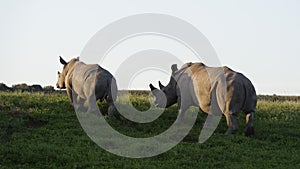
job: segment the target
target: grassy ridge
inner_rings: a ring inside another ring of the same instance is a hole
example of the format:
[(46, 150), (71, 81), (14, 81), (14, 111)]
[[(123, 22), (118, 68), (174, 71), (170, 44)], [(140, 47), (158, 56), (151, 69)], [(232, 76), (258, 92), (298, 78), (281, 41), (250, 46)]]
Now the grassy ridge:
[[(223, 134), (226, 130), (225, 118), (223, 118), (217, 129), (211, 138), (203, 144), (198, 143), (199, 134), (205, 118), (205, 114), (199, 113), (195, 125), (185, 139), (175, 147), (169, 151), (154, 157), (142, 159), (133, 159), (117, 156), (107, 152), (90, 140), (81, 127), (74, 111), (67, 98), (64, 94), (57, 94), (49, 95), (45, 94), (13, 93), (0, 93), (0, 168), (300, 168), (300, 102), (279, 102), (259, 101), (255, 118), (256, 135), (249, 139), (242, 134), (245, 121), (245, 117), (241, 112), (238, 118), (240, 128), (237, 135), (227, 136)], [(120, 132), (129, 136), (144, 137), (153, 136), (162, 132), (172, 125), (177, 115), (177, 106), (175, 105), (166, 110), (158, 119), (151, 123), (141, 124), (132, 122), (123, 118), (119, 119), (107, 119), (110, 125)], [(135, 107), (140, 110), (145, 110), (149, 108), (148, 94), (133, 93), (130, 99)], [(103, 112), (107, 107), (105, 103), (99, 103), (100, 108)], [(120, 103), (126, 111), (127, 104), (120, 99)]]

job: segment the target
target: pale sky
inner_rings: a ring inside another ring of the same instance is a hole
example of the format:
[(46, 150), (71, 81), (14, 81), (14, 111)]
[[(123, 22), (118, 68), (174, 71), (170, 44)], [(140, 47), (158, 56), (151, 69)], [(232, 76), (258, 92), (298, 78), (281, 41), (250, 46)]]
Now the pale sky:
[[(103, 27), (117, 20), (127, 16), (143, 13), (157, 13), (166, 14), (177, 17), (186, 21), (193, 25), (203, 33), (215, 49), (222, 65), (226, 65), (244, 74), (253, 82), (258, 94), (300, 95), (300, 73), (299, 69), (300, 59), (300, 1), (294, 0), (257, 0), (241, 1), (237, 0), (217, 1), (206, 1), (194, 0), (186, 1), (164, 0), (138, 1), (140, 0), (122, 1), (111, 0), (107, 1), (63, 1), (53, 0), (49, 1), (31, 0), (23, 1), (12, 0), (6, 1), (0, 0), (0, 55), (1, 59), (0, 66), (0, 81), (10, 86), (19, 83), (50, 85), (55, 86), (57, 79), (57, 74), (62, 68), (58, 61), (58, 56), (62, 55), (68, 60), (73, 57), (79, 56), (85, 45), (92, 36)], [(140, 89), (149, 89), (141, 84), (134, 87)], [(105, 65), (101, 65), (109, 70), (114, 68)], [(143, 77), (137, 78), (143, 80)]]

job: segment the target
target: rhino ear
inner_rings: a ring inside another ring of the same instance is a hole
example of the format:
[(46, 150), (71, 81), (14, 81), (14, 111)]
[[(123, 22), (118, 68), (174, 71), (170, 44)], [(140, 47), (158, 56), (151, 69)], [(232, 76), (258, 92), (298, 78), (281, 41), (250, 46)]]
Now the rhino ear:
[(64, 65), (66, 65), (68, 63), (60, 56), (59, 55), (60, 59), (60, 63)]
[(156, 89), (151, 83), (149, 86), (151, 90), (152, 91)]
[(161, 84), (160, 80), (159, 82), (159, 86), (161, 90), (162, 89), (166, 87), (165, 86)]
[(178, 72), (177, 64), (173, 64), (171, 67), (172, 73), (173, 75), (177, 70)]
[(76, 61), (79, 61), (79, 55), (76, 59)]

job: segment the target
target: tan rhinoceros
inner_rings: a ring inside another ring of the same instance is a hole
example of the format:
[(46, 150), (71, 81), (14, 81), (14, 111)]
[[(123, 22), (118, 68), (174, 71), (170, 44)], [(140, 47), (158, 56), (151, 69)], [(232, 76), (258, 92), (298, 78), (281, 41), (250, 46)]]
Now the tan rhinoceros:
[(62, 58), (60, 56), (60, 61), (64, 66), (62, 72), (58, 72), (58, 80), (56, 86), (61, 89), (66, 89), (68, 96), (70, 100), (71, 104), (73, 104), (76, 110), (82, 110), (86, 99), (88, 103), (88, 108), (87, 112), (93, 112), (97, 111), (96, 100), (100, 99), (100, 101), (106, 100), (109, 106), (108, 109), (108, 115), (112, 116), (115, 110), (115, 106), (114, 103), (116, 99), (117, 93), (117, 87), (115, 79), (112, 74), (103, 68), (96, 64), (86, 64), (80, 61), (79, 62), (79, 58), (74, 58), (67, 62)]
[[(242, 74), (232, 70), (227, 67), (209, 67), (201, 63), (191, 63), (191, 62), (183, 65), (179, 71), (176, 64), (172, 65), (172, 75), (169, 83), (167, 86), (163, 86), (159, 81), (160, 90), (155, 88), (152, 84), (149, 85), (152, 93), (155, 98), (155, 103), (160, 107), (169, 107), (178, 101), (179, 116), (183, 116), (183, 113), (191, 106), (198, 106), (204, 113), (212, 114), (211, 108), (218, 108), (226, 117), (228, 128), (225, 134), (231, 134), (237, 131), (238, 127), (236, 116), (241, 110), (246, 114), (246, 121), (245, 134), (248, 136), (254, 134), (254, 129), (252, 124), (257, 101), (257, 97), (255, 89), (249, 79)], [(214, 97), (216, 101), (215, 105), (211, 104)]]

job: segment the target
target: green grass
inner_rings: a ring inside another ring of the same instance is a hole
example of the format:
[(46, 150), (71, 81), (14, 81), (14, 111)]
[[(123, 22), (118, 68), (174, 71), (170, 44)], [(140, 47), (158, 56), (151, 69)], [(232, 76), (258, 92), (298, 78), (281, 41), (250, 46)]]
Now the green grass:
[[(254, 137), (248, 138), (243, 135), (245, 117), (243, 113), (239, 113), (238, 120), (240, 127), (238, 134), (227, 136), (222, 134), (227, 130), (224, 117), (214, 134), (203, 144), (198, 144), (198, 139), (205, 117), (204, 113), (199, 113), (195, 125), (185, 139), (171, 150), (158, 156), (141, 159), (133, 159), (117, 156), (107, 152), (91, 141), (81, 127), (74, 111), (67, 98), (64, 94), (55, 94), (51, 95), (43, 94), (15, 93), (0, 93), (0, 168), (300, 168), (300, 102), (275, 102), (259, 101), (254, 123), (256, 133)], [(143, 137), (153, 136), (162, 132), (172, 125), (177, 115), (177, 106), (175, 105), (166, 110), (159, 118), (151, 123), (141, 124), (132, 122), (123, 118), (118, 119), (114, 118), (107, 120), (111, 126), (122, 133), (130, 136)], [(136, 91), (130, 98), (134, 106), (140, 110), (147, 110), (150, 106), (147, 93), (139, 95)], [(100, 108), (103, 112), (108, 106), (104, 103), (99, 103)], [(127, 103), (123, 102), (121, 97), (119, 104), (126, 110)]]

